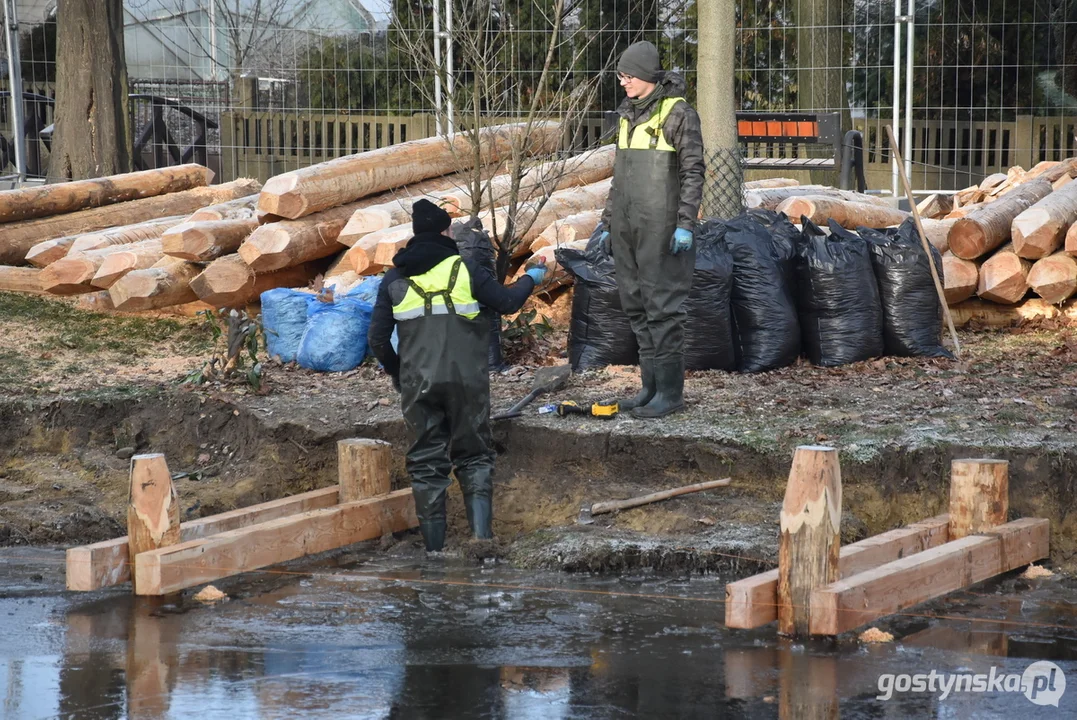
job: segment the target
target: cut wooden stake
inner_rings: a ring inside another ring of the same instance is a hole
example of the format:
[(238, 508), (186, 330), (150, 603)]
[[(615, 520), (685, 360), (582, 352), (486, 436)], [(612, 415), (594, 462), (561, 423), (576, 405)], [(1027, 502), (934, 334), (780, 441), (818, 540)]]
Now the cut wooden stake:
[(255, 274), (238, 255), (226, 255), (210, 263), (201, 273), (191, 280), (190, 286), (199, 299), (215, 307), (242, 307), (258, 298), (263, 291), (279, 287), (305, 287), (325, 266), (320, 264), (309, 263), (270, 273)]
[(954, 459), (952, 463), (949, 515), (949, 537), (951, 541), (991, 529), (1006, 522), (1008, 513), (1008, 462), (1004, 460), (984, 459)]
[[(182, 523), (180, 527), (180, 542), (187, 542), (264, 522), (336, 505), (339, 498), (338, 486), (334, 486)], [(128, 582), (131, 578), (127, 537), (115, 539), (69, 549), (66, 554), (66, 589), (74, 591), (91, 591)]]
[[(378, 246), (383, 238), (382, 231), (376, 231), (366, 234), (357, 240), (347, 251), (342, 254), (333, 268), (329, 271), (330, 275), (351, 271), (365, 275), (373, 275), (388, 267), (376, 261)], [(393, 237), (399, 237), (408, 232), (409, 225), (401, 225), (394, 230)]]
[(975, 295), (979, 281), (979, 262), (958, 258), (949, 252), (942, 255), (944, 286), (945, 299), (948, 305), (955, 305)]
[(26, 187), (0, 192), (0, 222), (9, 223), (14, 221), (60, 215), (80, 210), (183, 191), (208, 185), (214, 172), (198, 164), (185, 164), (177, 166), (120, 174), (94, 179)]
[[(520, 204), (517, 209), (517, 223), (514, 233), (517, 243), (515, 256), (526, 255), (530, 245), (539, 234), (557, 219), (592, 210), (598, 210), (605, 206), (611, 186), (611, 180), (604, 180), (588, 185), (571, 188), (552, 193), (542, 206), (538, 200), (531, 200)], [(500, 233), (506, 230), (508, 217), (506, 208), (497, 208), (479, 215), (484, 228), (495, 241)]]
[(948, 239), (949, 233), (953, 226), (957, 221), (955, 219), (947, 220), (935, 220), (922, 218), (921, 221), (928, 240), (940, 253), (946, 253), (949, 249), (949, 243)]
[(39, 294), (47, 294), (47, 291), (43, 288), (40, 276), (42, 270), (37, 268), (6, 266), (0, 266), (0, 291)]
[(542, 262), (546, 268), (547, 272), (542, 284), (536, 288), (535, 292), (548, 293), (573, 282), (573, 276), (557, 262), (556, 253), (559, 248), (573, 249), (582, 252), (586, 250), (588, 239), (582, 239), (557, 245), (551, 245), (535, 249), (532, 242), (533, 255), (526, 264), (521, 266), (513, 278), (514, 282), (519, 280), (526, 272), (529, 265), (534, 262)]
[(184, 261), (169, 258), (166, 264), (129, 272), (117, 281), (109, 290), (115, 309), (121, 311), (142, 311), (195, 302), (199, 298), (191, 288), (191, 281), (203, 270), (200, 266)]
[(42, 270), (41, 279), (43, 288), (52, 294), (69, 295), (95, 291), (100, 288), (91, 284), (108, 257), (114, 254), (124, 253), (123, 259), (108, 271), (109, 275), (118, 271), (121, 276), (142, 262), (142, 268), (151, 265), (161, 257), (161, 244), (159, 239), (150, 239), (126, 245), (110, 246), (81, 253), (71, 253)]
[(1020, 257), (1014, 252), (1010, 242), (981, 264), (977, 295), (983, 299), (1002, 304), (1015, 304), (1025, 297), (1029, 289), (1028, 276), (1032, 263)]
[(1077, 221), (1068, 228), (1064, 242), (1064, 250), (1069, 254), (1077, 256)]
[(602, 210), (596, 209), (570, 215), (556, 220), (544, 229), (530, 245), (531, 252), (536, 252), (545, 247), (558, 246), (583, 240), (587, 241), (601, 220)]
[(841, 500), (841, 478), (837, 449), (820, 446), (799, 446), (795, 452), (780, 516), (778, 587), (778, 629), (782, 635), (803, 635), (809, 633), (809, 603), (812, 590), (838, 580), (839, 567)]
[(338, 468), (341, 503), (352, 502), (388, 493), (391, 488), (390, 468), (392, 459), (391, 444), (383, 441), (368, 439), (346, 439), (338, 441)]
[(12, 264), (22, 261), (30, 248), (44, 240), (87, 233), (104, 229), (193, 212), (207, 205), (252, 194), (251, 180), (239, 180), (229, 183), (140, 199), (56, 216), (8, 223), (0, 235), (0, 262)]
[(916, 206), (921, 215), (922, 219), (940, 219), (953, 210), (953, 196), (949, 194), (934, 193), (923, 200)]
[(141, 553), (176, 544), (180, 539), (179, 501), (163, 454), (159, 454), (134, 455), (131, 460), (129, 497), (127, 517), (128, 541), (129, 554), (132, 559)]
[[(458, 133), (447, 140), (441, 136), (407, 142), (379, 149), (339, 158), (275, 176), (266, 183), (260, 195), (259, 210), (293, 219), (338, 206), (397, 187), (403, 187), (431, 177), (460, 171), (474, 156), (469, 135)], [(526, 123), (487, 128), (481, 131), (479, 137), (482, 164), (489, 164), (511, 156), (526, 129)], [(542, 154), (555, 150), (561, 141), (561, 126), (556, 123), (536, 123), (531, 126), (531, 137), (524, 139), (526, 154)]]
[(950, 249), (956, 256), (966, 259), (976, 259), (1007, 242), (1011, 235), (1011, 226), (1016, 217), (1052, 192), (1051, 183), (1042, 178), (1023, 184), (995, 202), (981, 206), (958, 221), (951, 230), (949, 236)]
[(411, 488), (386, 495), (305, 513), (211, 536), (202, 540), (183, 543), (159, 550), (142, 553), (135, 558), (135, 576), (139, 594), (163, 595), (237, 574), (258, 569), (412, 528), (418, 525)]
[(811, 599), (811, 633), (818, 635), (835, 635), (852, 630), (875, 620), (1023, 566), (1049, 555), (1049, 520), (1036, 518), (1026, 518), (1002, 525), (980, 535), (971, 535), (852, 576), (814, 590)]
[[(941, 515), (931, 519), (911, 524), (840, 548), (839, 557), (839, 577), (844, 578), (944, 543), (948, 540), (949, 515)], [(778, 570), (774, 569), (733, 583), (726, 584), (725, 625), (731, 628), (752, 629), (777, 620), (777, 600)]]
[(256, 218), (243, 218), (209, 221), (189, 221), (172, 227), (161, 236), (163, 254), (180, 259), (207, 262), (227, 254), (235, 252), (252, 232), (260, 226)]
[(1034, 292), (1046, 301), (1055, 304), (1062, 303), (1077, 292), (1077, 259), (1065, 252), (1059, 252), (1039, 260), (1034, 263), (1028, 275), (1028, 282)]
[(1015, 251), (1019, 256), (1030, 259), (1040, 259), (1053, 253), (1063, 245), (1067, 230), (1077, 219), (1077, 184), (1070, 184), (1049, 194), (1028, 209), (1023, 211), (1012, 221), (1011, 230)]

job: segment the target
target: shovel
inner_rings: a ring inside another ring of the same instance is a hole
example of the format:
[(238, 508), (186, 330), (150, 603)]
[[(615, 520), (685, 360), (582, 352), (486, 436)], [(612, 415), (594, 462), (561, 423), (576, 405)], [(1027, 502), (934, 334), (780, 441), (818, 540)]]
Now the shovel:
[(491, 420), (501, 420), (519, 417), (523, 414), (522, 410), (540, 395), (551, 392), (555, 392), (563, 388), (569, 381), (572, 371), (569, 364), (540, 368), (536, 371), (530, 392), (512, 407), (505, 411), (492, 416)]
[(624, 500), (610, 501), (585, 505), (581, 508), (577, 523), (583, 525), (592, 524), (594, 515), (603, 514), (636, 507), (682, 495), (720, 487), (728, 486), (731, 481), (730, 477), (718, 480), (710, 481), (654, 493)]

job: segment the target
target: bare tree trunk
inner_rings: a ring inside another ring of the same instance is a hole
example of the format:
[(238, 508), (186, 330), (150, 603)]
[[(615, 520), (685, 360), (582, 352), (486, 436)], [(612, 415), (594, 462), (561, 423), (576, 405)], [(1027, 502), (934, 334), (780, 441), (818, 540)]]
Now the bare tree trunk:
[(697, 3), (698, 21), (698, 58), (697, 109), (700, 116), (707, 168), (703, 197), (703, 214), (707, 217), (719, 216), (728, 219), (739, 213), (743, 205), (741, 161), (736, 132), (734, 79), (735, 73), (736, 23), (734, 0), (714, 0)]
[(128, 81), (124, 51), (122, 0), (60, 0), (57, 13), (57, 96), (55, 117), (56, 137), (50, 161), (49, 175), (58, 178), (91, 178), (131, 171), (131, 140), (128, 113)]
[[(798, 106), (801, 111), (840, 112), (842, 133), (852, 129), (848, 97), (843, 69), (845, 65), (843, 15), (847, 0), (798, 0), (796, 17), (797, 31), (797, 88)], [(811, 171), (811, 182), (834, 184), (834, 171)]]

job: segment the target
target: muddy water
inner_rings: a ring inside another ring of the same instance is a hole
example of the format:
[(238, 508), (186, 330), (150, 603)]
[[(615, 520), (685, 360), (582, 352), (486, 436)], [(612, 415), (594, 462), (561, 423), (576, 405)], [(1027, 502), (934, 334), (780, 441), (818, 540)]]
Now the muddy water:
[[(722, 626), (723, 578), (681, 578), (649, 574), (594, 577), (553, 573), (525, 573), (501, 567), (362, 552), (218, 583), (232, 598), (216, 607), (203, 607), (186, 596), (152, 602), (132, 599), (126, 587), (92, 594), (62, 593), (62, 552), (32, 548), (0, 553), (0, 718), (486, 718), (1020, 718), (1077, 716), (1077, 613), (1074, 590), (1066, 580), (1021, 581), (1011, 577), (958, 594), (883, 625), (899, 638), (895, 644), (864, 646), (852, 639), (804, 644), (779, 641), (771, 627), (753, 631), (725, 631)], [(888, 700), (877, 700), (881, 674), (947, 673), (1019, 674), (1040, 658), (1052, 660), (1072, 683), (1057, 707), (1035, 705), (1020, 692), (896, 693)]]

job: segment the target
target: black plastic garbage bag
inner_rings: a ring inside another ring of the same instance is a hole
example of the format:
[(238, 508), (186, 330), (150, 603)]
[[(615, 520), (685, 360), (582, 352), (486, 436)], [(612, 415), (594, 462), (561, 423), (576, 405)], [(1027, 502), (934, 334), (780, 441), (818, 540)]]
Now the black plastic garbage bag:
[(724, 242), (733, 262), (733, 283), (731, 293), (731, 312), (733, 324), (733, 340), (738, 370), (743, 372), (756, 373), (787, 366), (797, 361), (801, 347), (800, 330), (792, 283), (794, 270), (793, 245), (784, 226), (793, 227), (788, 221), (775, 216), (773, 231), (754, 215), (745, 214), (726, 222)]
[(730, 297), (732, 288), (733, 262), (724, 242), (725, 224), (720, 220), (710, 220), (703, 223), (696, 232), (696, 255), (692, 286), (686, 306), (688, 316), (685, 328), (685, 363), (688, 370), (736, 370), (736, 358), (733, 345)]
[[(883, 337), (886, 355), (902, 356), (953, 357), (941, 344), (941, 306), (924, 250), (913, 220), (908, 219), (894, 232), (881, 232), (865, 228), (858, 228), (859, 234), (868, 241), (884, 317)], [(932, 258), (940, 278), (943, 272), (941, 255), (935, 247), (929, 245)]]
[(638, 345), (627, 316), (623, 310), (616, 282), (613, 257), (605, 251), (601, 240), (602, 230), (601, 225), (592, 235), (585, 251), (559, 247), (555, 252), (557, 262), (575, 278), (568, 347), (570, 364), (575, 371), (603, 367), (609, 365), (638, 365)]
[(867, 240), (831, 221), (829, 238), (819, 226), (802, 217), (803, 229), (797, 255), (797, 301), (805, 353), (814, 365), (836, 366), (874, 358), (884, 354), (883, 331), (883, 314)]
[[(457, 244), (461, 257), (484, 267), (496, 275), (496, 258), (491, 238), (478, 219), (454, 222), (451, 231), (451, 235)], [(488, 308), (483, 308), (482, 315), (487, 318), (491, 329), (488, 361), (490, 369), (501, 370), (504, 366), (501, 344), (501, 316)]]

